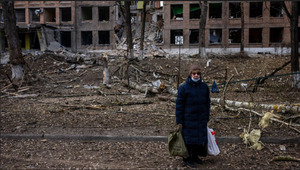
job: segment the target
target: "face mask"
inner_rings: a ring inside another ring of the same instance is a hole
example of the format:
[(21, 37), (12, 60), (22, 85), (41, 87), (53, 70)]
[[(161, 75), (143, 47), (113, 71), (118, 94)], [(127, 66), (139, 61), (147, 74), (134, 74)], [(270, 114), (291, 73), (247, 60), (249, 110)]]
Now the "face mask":
[(194, 82), (196, 82), (200, 80), (200, 78), (197, 79), (191, 78)]

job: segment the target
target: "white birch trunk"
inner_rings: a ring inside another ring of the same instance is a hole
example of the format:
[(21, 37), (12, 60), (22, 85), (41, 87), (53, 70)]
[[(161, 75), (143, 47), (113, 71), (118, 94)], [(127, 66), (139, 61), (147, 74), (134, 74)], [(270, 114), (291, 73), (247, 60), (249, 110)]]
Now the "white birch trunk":
[(297, 72), (297, 74), (294, 74), (293, 77), (292, 87), (294, 87), (300, 89), (300, 72)]
[(11, 65), (12, 73), (12, 80), (13, 82), (22, 80), (22, 79), (24, 75), (24, 69), (22, 65)]
[(110, 76), (108, 66), (108, 58), (107, 54), (104, 54), (103, 60), (104, 64), (103, 62), (104, 66), (103, 73), (103, 83), (104, 85), (108, 85), (110, 80)]

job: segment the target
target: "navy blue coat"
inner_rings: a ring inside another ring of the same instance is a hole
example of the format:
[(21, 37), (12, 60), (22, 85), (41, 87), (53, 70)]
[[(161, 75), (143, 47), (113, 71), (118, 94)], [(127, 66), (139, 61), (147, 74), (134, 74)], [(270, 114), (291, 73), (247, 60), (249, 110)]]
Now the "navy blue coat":
[(208, 86), (201, 80), (194, 82), (190, 76), (186, 79), (186, 82), (179, 87), (177, 96), (176, 105), (176, 124), (182, 124), (182, 130), (184, 139), (186, 144), (203, 144), (207, 143), (207, 124), (209, 120), (210, 110), (210, 97), (209, 93), (210, 93)]

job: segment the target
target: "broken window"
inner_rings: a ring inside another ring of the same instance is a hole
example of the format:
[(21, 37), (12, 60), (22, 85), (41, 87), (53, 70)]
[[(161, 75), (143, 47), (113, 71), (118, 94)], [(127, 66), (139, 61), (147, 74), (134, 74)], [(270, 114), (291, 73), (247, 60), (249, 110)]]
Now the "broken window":
[(25, 48), (25, 41), (26, 43), (25, 38), (25, 33), (18, 33), (20, 43), (21, 47), (21, 48)]
[(283, 16), (284, 8), (283, 10), (282, 2), (272, 2), (271, 0), (270, 5), (270, 16), (273, 17), (283, 17)]
[(230, 18), (240, 18), (241, 16), (241, 3), (239, 2), (230, 2), (229, 5), (229, 12)]
[(108, 31), (100, 31), (98, 32), (99, 38), (99, 44), (104, 45), (110, 44), (110, 32)]
[(283, 41), (283, 29), (282, 27), (280, 28), (270, 28), (270, 43), (279, 43)]
[(71, 47), (71, 31), (61, 31), (60, 34), (60, 38), (61, 42), (60, 42), (62, 46), (67, 47)]
[(82, 7), (81, 9), (82, 15), (82, 19), (83, 21), (88, 20), (92, 20), (92, 15), (93, 17), (92, 12), (92, 7)]
[(30, 43), (30, 49), (40, 49), (39, 39), (37, 33), (38, 32), (31, 32), (29, 33)]
[(178, 45), (183, 44), (183, 30), (181, 29), (177, 29), (179, 30), (171, 30), (171, 44), (175, 44)]
[(199, 4), (199, 3), (195, 4), (190, 4), (190, 19), (200, 19), (201, 11)]
[(30, 18), (30, 22), (40, 22), (40, 17), (41, 9), (37, 8), (31, 8), (33, 9), (29, 9)]
[(233, 29), (229, 29), (229, 38), (228, 43), (241, 43), (241, 29), (239, 28), (231, 28)]
[(209, 18), (222, 18), (222, 3), (209, 3)]
[(262, 16), (262, 9), (263, 3), (261, 2), (250, 2), (250, 18), (261, 18)]
[(249, 43), (262, 43), (262, 28), (250, 28), (249, 31)]
[(81, 34), (81, 45), (89, 45), (93, 44), (93, 38), (92, 31), (82, 31)]
[(222, 29), (210, 29), (210, 31), (209, 42), (213, 44), (216, 43), (221, 43), (222, 41)]
[(15, 9), (16, 21), (17, 22), (25, 22), (25, 9)]
[(300, 3), (296, 3), (298, 4), (298, 16), (300, 16)]
[(3, 20), (3, 16), (2, 9), (0, 9), (0, 22), (5, 22)]
[(175, 5), (171, 5), (171, 19), (182, 20), (183, 18), (183, 5), (181, 4), (177, 4)]
[(48, 22), (56, 22), (56, 12), (55, 8), (45, 8), (44, 11), (45, 17), (45, 21)]
[(109, 7), (99, 7), (98, 9), (99, 17), (99, 21), (109, 21), (110, 20), (109, 11)]
[(72, 12), (71, 8), (60, 8), (60, 14), (62, 23), (63, 22), (67, 22), (72, 20)]
[(199, 42), (199, 29), (191, 29), (190, 32), (189, 39), (189, 43), (192, 44), (198, 44)]

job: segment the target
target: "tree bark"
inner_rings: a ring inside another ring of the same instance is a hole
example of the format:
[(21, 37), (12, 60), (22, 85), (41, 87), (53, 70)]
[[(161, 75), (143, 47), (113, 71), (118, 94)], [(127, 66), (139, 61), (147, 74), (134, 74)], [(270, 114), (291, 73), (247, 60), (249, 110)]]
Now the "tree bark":
[(240, 51), (241, 55), (244, 55), (244, 3), (242, 2), (240, 2), (241, 16), (241, 36)]
[(290, 21), (291, 42), (291, 72), (293, 73), (297, 73), (299, 74), (294, 74), (293, 79), (292, 87), (300, 88), (300, 82), (299, 61), (299, 54), (298, 47), (299, 49), (298, 38), (298, 2), (294, 1), (292, 1), (291, 4), (292, 8), (291, 9), (291, 14), (288, 10), (284, 1), (282, 3), (284, 10), (288, 17)]
[(25, 61), (22, 55), (21, 46), (19, 39), (16, 23), (16, 18), (14, 10), (14, 1), (9, 1), (5, 0), (1, 2), (3, 12), (4, 24), (4, 29), (6, 36), (8, 44), (10, 59), (12, 74), (11, 81), (12, 79), (12, 84), (17, 88), (21, 86), (22, 81), (24, 74)]
[(127, 50), (129, 54), (129, 55), (128, 59), (132, 60), (134, 56), (133, 55), (134, 53), (133, 48), (132, 37), (131, 22), (131, 18), (130, 7), (131, 1), (125, 1), (125, 24), (126, 22), (125, 26), (127, 39)]
[(106, 87), (107, 86), (109, 85), (110, 77), (109, 71), (108, 68), (108, 57), (106, 53), (105, 53), (103, 57), (103, 68), (104, 66), (103, 71), (103, 83)]
[(205, 58), (207, 57), (205, 47), (205, 30), (207, 14), (207, 1), (199, 1), (199, 4), (201, 11), (199, 26), (199, 59), (201, 56)]
[(140, 44), (139, 59), (141, 60), (143, 59), (144, 49), (144, 36), (145, 30), (146, 14), (146, 6), (148, 2), (149, 1), (144, 1), (143, 5), (142, 16), (142, 20), (141, 35)]

